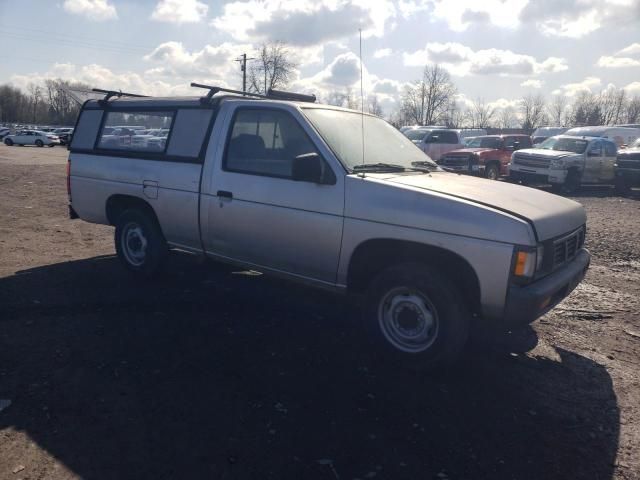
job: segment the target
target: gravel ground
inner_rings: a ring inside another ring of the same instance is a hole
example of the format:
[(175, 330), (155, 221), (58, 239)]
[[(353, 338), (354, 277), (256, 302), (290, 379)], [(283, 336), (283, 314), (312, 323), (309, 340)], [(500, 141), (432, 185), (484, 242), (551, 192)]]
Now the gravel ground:
[(0, 479), (142, 478), (289, 479), (640, 479), (640, 200), (613, 196), (608, 189), (589, 190), (576, 199), (586, 207), (589, 217), (587, 246), (595, 257), (587, 278), (566, 301), (529, 328), (506, 335), (490, 345), (473, 345), (454, 373), (444, 378), (402, 372), (359, 351), (354, 309), (340, 298), (175, 254), (165, 277), (153, 282), (134, 281), (113, 258), (112, 229), (66, 218), (65, 149), (0, 146)]

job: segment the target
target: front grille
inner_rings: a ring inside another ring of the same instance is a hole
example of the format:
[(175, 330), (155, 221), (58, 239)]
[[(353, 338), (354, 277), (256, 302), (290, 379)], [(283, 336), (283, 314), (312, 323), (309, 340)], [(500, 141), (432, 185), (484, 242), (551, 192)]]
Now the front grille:
[(637, 159), (629, 156), (622, 157), (618, 157), (617, 162), (618, 167), (623, 168), (636, 169), (640, 169), (640, 153)]
[(554, 269), (572, 260), (577, 254), (584, 244), (585, 238), (585, 228), (581, 226), (581, 228), (562, 238), (554, 241), (553, 248), (553, 267)]
[(469, 156), (451, 155), (444, 155), (441, 159), (440, 164), (446, 166), (468, 166), (469, 162)]
[(513, 163), (523, 166), (527, 167), (540, 168), (548, 168), (550, 163), (550, 159), (548, 158), (522, 154), (516, 153), (513, 158)]

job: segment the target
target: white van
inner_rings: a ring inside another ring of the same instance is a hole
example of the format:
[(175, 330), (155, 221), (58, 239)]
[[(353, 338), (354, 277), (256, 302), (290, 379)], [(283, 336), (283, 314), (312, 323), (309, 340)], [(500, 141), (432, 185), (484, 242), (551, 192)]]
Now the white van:
[(632, 144), (636, 139), (640, 137), (640, 128), (633, 128), (613, 126), (588, 126), (573, 128), (567, 131), (566, 135), (590, 137), (595, 137), (608, 138), (614, 141), (619, 148)]

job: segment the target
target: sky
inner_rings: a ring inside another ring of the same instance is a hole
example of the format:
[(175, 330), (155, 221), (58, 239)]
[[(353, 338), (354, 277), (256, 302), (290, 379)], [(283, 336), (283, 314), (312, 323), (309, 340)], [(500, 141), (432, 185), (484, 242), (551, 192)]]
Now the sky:
[(237, 59), (243, 52), (253, 57), (257, 46), (268, 41), (284, 41), (298, 66), (290, 90), (317, 94), (321, 99), (331, 92), (357, 91), (360, 86), (359, 33), (362, 29), (362, 54), (365, 96), (376, 95), (387, 114), (396, 109), (405, 84), (420, 78), (425, 63), (437, 63), (449, 70), (461, 104), (481, 99), (495, 107), (515, 106), (519, 98), (530, 93), (540, 93), (550, 100), (555, 94), (571, 97), (583, 91), (599, 92), (611, 87), (624, 88), (632, 95), (640, 95), (640, 0), (257, 0), (235, 1), (169, 0), (0, 0), (0, 83), (8, 82), (20, 87), (54, 76), (84, 82), (96, 88), (114, 89), (151, 95), (190, 95), (201, 94), (188, 86), (193, 81), (240, 89), (241, 76)]

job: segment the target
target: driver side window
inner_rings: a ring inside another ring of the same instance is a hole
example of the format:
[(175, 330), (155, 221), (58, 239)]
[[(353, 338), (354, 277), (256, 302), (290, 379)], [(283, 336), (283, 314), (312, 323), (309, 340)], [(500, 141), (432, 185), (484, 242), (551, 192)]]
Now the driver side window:
[(602, 142), (600, 141), (595, 141), (590, 145), (589, 150), (589, 155), (594, 156), (602, 156)]
[(288, 113), (283, 111), (264, 109), (241, 109), (236, 112), (227, 146), (223, 165), (225, 170), (234, 172), (283, 178), (292, 178), (292, 167), (294, 158), (301, 155), (311, 153), (318, 153), (313, 144), (296, 120)]

